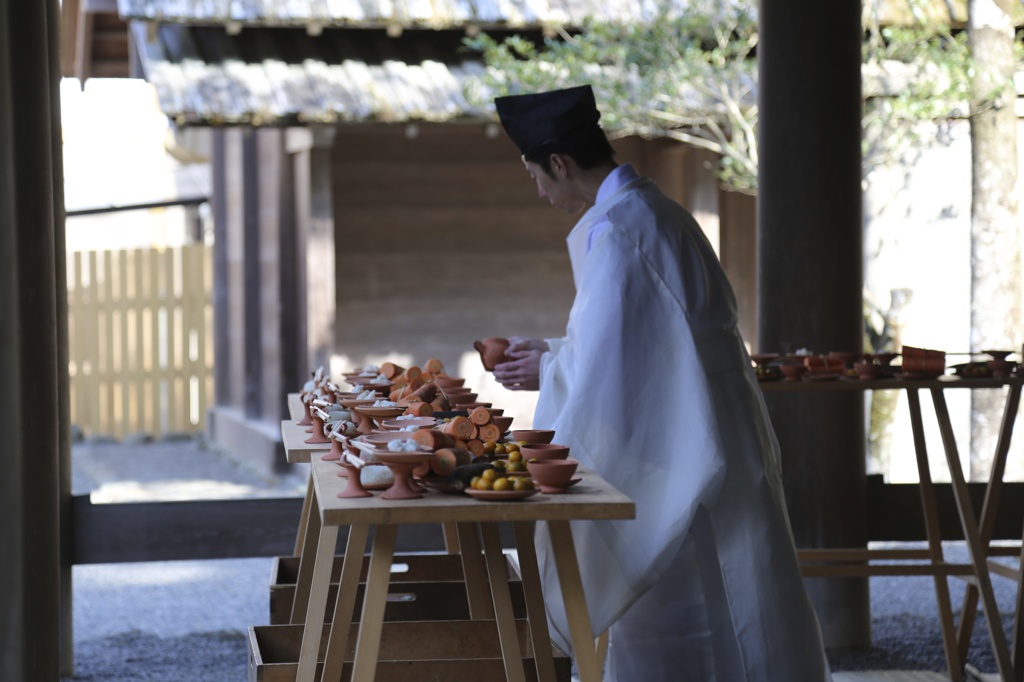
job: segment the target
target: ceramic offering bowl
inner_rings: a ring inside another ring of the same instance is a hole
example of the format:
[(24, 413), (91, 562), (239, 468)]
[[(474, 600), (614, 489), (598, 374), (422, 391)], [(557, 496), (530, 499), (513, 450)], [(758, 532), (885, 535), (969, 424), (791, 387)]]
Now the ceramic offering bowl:
[(341, 400), (340, 404), (344, 407), (350, 409), (361, 406), (372, 405), (375, 401), (372, 399), (345, 398)]
[(348, 482), (346, 488), (336, 496), (340, 498), (354, 498), (369, 497), (373, 495), (364, 488), (361, 482), (361, 469), (349, 462), (347, 458), (343, 458), (339, 461), (339, 465), (346, 471)]
[(548, 494), (555, 494), (563, 492), (569, 485), (578, 467), (578, 461), (571, 459), (556, 459), (535, 462), (527, 460), (527, 469), (532, 479), (541, 487), (541, 491)]
[(305, 443), (310, 444), (326, 444), (330, 442), (330, 440), (325, 433), (325, 422), (319, 417), (314, 412), (311, 416), (312, 428), (312, 432), (310, 438), (304, 440)]
[(452, 406), (458, 409), (465, 409), (467, 405), (475, 402), (478, 396), (474, 393), (461, 394), (449, 395), (449, 399)]
[(541, 461), (552, 460), (564, 460), (568, 458), (570, 449), (569, 446), (546, 443), (534, 443), (520, 446), (520, 451), (524, 460), (528, 462), (535, 460)]
[(354, 393), (358, 394), (368, 390), (373, 390), (378, 396), (386, 396), (390, 394), (393, 385), (390, 382), (385, 384), (358, 384), (354, 385)]
[(450, 389), (460, 388), (464, 386), (466, 379), (461, 377), (439, 376), (434, 376), (433, 381), (437, 386), (446, 391)]
[(311, 424), (311, 419), (310, 406), (309, 402), (303, 402), (303, 416), (297, 423), (297, 425), (302, 426), (307, 426)]
[(422, 489), (412, 481), (412, 473), (418, 466), (433, 459), (435, 453), (429, 452), (403, 452), (399, 453), (384, 450), (374, 453), (375, 458), (384, 463), (392, 470), (394, 477), (394, 483), (380, 496), (384, 499), (395, 500), (422, 498), (423, 494)]
[(511, 432), (513, 437), (517, 442), (522, 441), (530, 444), (545, 443), (551, 443), (556, 433), (552, 430), (515, 430)]
[(992, 359), (997, 361), (1001, 360), (1005, 360), (1013, 351), (995, 350), (983, 350), (982, 353), (990, 356)]
[(802, 364), (781, 364), (779, 368), (786, 381), (798, 381), (808, 372), (808, 368)]
[(376, 423), (399, 416), (404, 413), (406, 408), (402, 407), (374, 407), (371, 403), (370, 405), (358, 406), (352, 408), (360, 418), (357, 428), (363, 435), (372, 433), (376, 427)]
[(513, 417), (495, 416), (492, 411), (492, 421), (501, 431), (503, 433), (507, 432), (511, 425), (514, 419)]
[(488, 408), (488, 409), (492, 416), (492, 418), (502, 416), (504, 415), (504, 409), (498, 408)]
[(363, 401), (354, 401), (353, 403), (352, 412), (353, 420), (356, 424), (357, 431), (362, 434), (366, 434), (371, 433), (374, 429), (374, 421), (369, 417), (356, 411), (357, 404), (372, 405), (373, 401)]
[(401, 418), (389, 419), (381, 422), (381, 429), (388, 430), (399, 431), (411, 426), (421, 429), (426, 428), (434, 428), (436, 425), (436, 420), (432, 417), (416, 417), (403, 419)]
[(345, 449), (340, 439), (335, 438), (331, 438), (331, 447), (328, 453), (322, 456), (321, 459), (325, 461), (337, 461), (342, 459)]
[(493, 371), (496, 365), (509, 361), (511, 359), (506, 355), (506, 351), (510, 345), (508, 339), (495, 337), (491, 337), (474, 342), (474, 348), (479, 352), (484, 369), (488, 371)]
[(828, 358), (839, 362), (845, 366), (849, 366), (865, 357), (863, 353), (859, 353), (840, 351), (833, 351), (828, 353)]
[(406, 408), (401, 406), (373, 406), (372, 404), (360, 406), (353, 408), (357, 413), (379, 420), (383, 420), (392, 419), (401, 415), (406, 411)]
[(412, 440), (412, 433), (399, 431), (386, 431), (366, 435), (360, 438), (361, 441), (368, 443), (378, 448), (386, 448), (389, 443), (396, 440)]
[(457, 403), (460, 409), (471, 411), (478, 407), (484, 407), (488, 409), (492, 407), (492, 402), (483, 402), (475, 401), (477, 402), (463, 403)]

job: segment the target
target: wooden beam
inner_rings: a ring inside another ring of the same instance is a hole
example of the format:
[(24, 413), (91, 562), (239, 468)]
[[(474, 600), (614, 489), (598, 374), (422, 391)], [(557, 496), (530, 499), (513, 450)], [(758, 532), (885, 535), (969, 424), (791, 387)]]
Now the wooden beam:
[[(271, 498), (106, 504), (93, 504), (87, 494), (72, 497), (73, 537), (72, 562), (81, 564), (292, 556), (296, 534), (303, 498)], [(398, 552), (445, 552), (442, 527), (438, 524), (403, 525), (398, 533), (397, 548)], [(515, 546), (511, 527), (501, 524), (502, 547), (510, 548)], [(344, 547), (347, 540), (347, 528), (341, 528), (339, 547)]]
[(294, 548), (294, 537), (302, 502), (301, 498), (126, 503), (122, 504), (93, 504), (88, 495), (73, 497), (74, 540), (73, 563), (78, 564), (235, 558), (282, 555), (290, 555)]
[[(866, 522), (869, 540), (899, 542), (925, 540), (924, 524), (920, 500), (920, 487), (916, 484), (884, 484), (872, 477), (867, 486)], [(994, 539), (1021, 540), (1024, 515), (1024, 483), (1005, 483), (1003, 489), (1003, 494), (994, 529)], [(934, 484), (942, 540), (964, 540), (950, 484)], [(984, 496), (986, 483), (968, 483), (969, 494), (975, 510), (980, 510)]]
[[(294, 549), (294, 536), (302, 505), (302, 498), (268, 498), (237, 500), (209, 500), (112, 504), (93, 504), (87, 494), (72, 498), (73, 538), (72, 562), (76, 564), (285, 556), (290, 556)], [(923, 541), (925, 537), (917, 484), (886, 484), (874, 479), (868, 486), (867, 523), (869, 540), (899, 542)], [(1024, 483), (1007, 483), (1004, 487), (1000, 512), (994, 533), (995, 539), (1020, 539), (1024, 515)], [(402, 527), (398, 539), (398, 552), (444, 552), (443, 532), (438, 524)], [(955, 504), (948, 484), (935, 485), (943, 538), (949, 540), (962, 539)], [(972, 502), (979, 507), (984, 494), (984, 485), (970, 484)], [(502, 546), (513, 547), (512, 530), (502, 524)]]

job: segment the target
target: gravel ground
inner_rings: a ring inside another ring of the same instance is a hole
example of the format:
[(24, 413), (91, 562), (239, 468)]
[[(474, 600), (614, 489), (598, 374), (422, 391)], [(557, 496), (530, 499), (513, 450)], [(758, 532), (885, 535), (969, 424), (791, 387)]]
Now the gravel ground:
[[(271, 558), (75, 566), (73, 573), (75, 676), (64, 680), (103, 682), (165, 681), (226, 682), (247, 680), (247, 627), (268, 623), (268, 590)], [(154, 500), (300, 495), (305, 493), (305, 470), (274, 479), (246, 468), (224, 453), (208, 449), (198, 439), (153, 443), (80, 443), (73, 450), (73, 488), (76, 494), (92, 493), (96, 501), (118, 502)], [(871, 585), (873, 644), (870, 649), (829, 657), (835, 671), (891, 670), (945, 671), (932, 578), (872, 578)], [(995, 671), (984, 617), (979, 615), (969, 656), (970, 663), (983, 672)], [(1012, 614), (1015, 593), (1012, 581), (993, 577), (1000, 612)], [(947, 557), (954, 562), (967, 557), (962, 543), (947, 544)], [(949, 580), (955, 609), (962, 599), (963, 582)], [(1003, 625), (1009, 635), (1012, 625), (1007, 617)]]

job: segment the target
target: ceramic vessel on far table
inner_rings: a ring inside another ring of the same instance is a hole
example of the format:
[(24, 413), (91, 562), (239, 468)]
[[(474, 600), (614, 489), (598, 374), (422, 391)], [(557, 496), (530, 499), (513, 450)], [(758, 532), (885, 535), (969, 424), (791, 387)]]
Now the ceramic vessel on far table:
[(870, 380), (878, 378), (881, 374), (881, 366), (872, 362), (864, 361), (854, 363), (854, 369), (861, 380)]
[(1015, 367), (1015, 363), (1004, 359), (995, 359), (987, 362), (987, 365), (991, 371), (993, 378), (1006, 378), (1011, 374)]
[(808, 372), (808, 368), (802, 364), (796, 364), (784, 363), (779, 366), (780, 370), (786, 381), (799, 381)]

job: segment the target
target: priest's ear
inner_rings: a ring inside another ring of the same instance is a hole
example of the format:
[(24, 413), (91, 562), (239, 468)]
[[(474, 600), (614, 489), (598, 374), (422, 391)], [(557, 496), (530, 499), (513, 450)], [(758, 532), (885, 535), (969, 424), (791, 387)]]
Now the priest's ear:
[(556, 180), (560, 180), (570, 178), (576, 167), (575, 161), (569, 155), (561, 153), (551, 153), (548, 158), (547, 170)]

